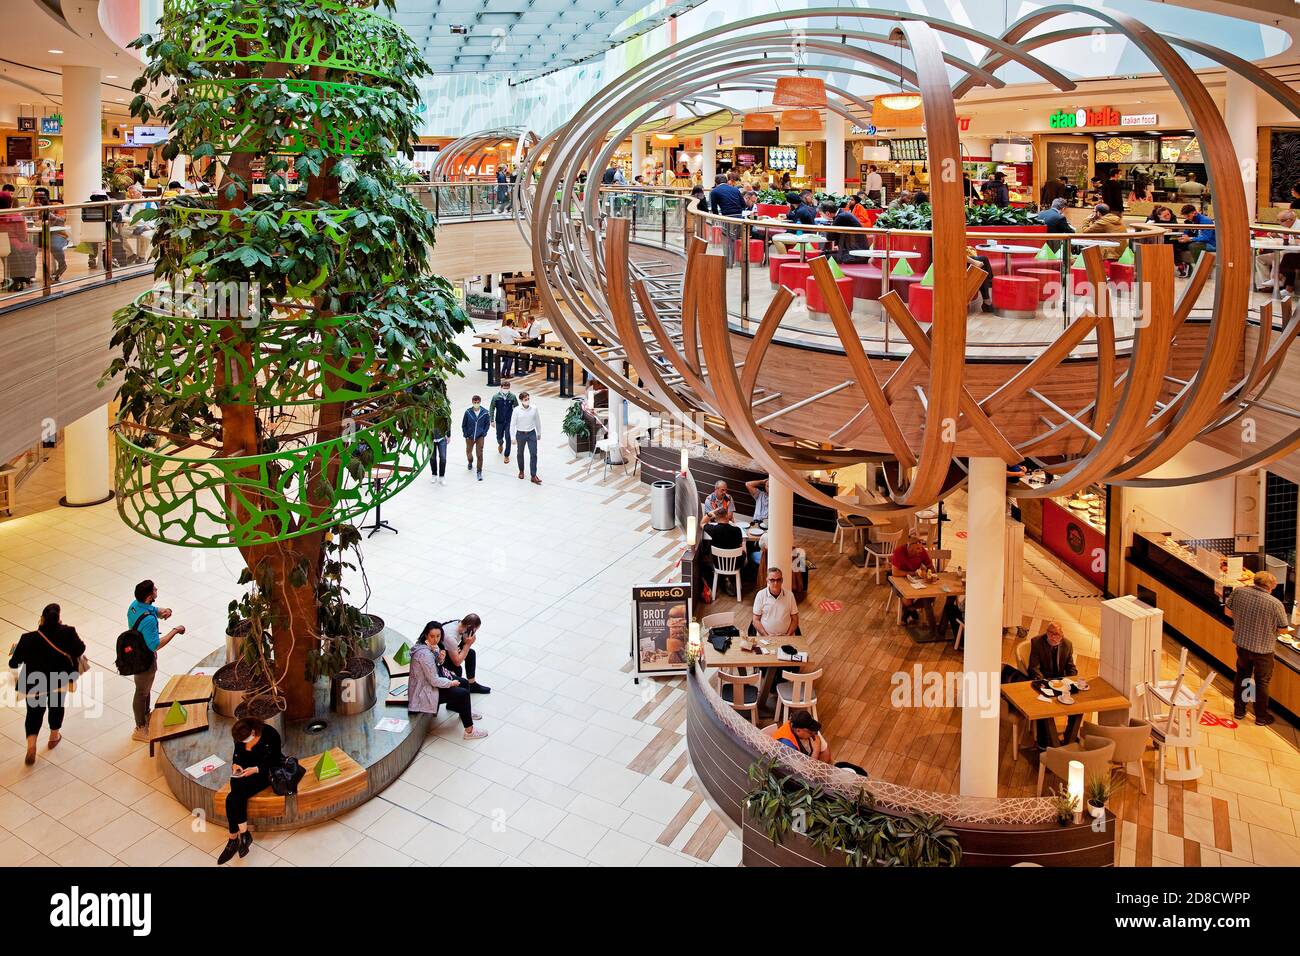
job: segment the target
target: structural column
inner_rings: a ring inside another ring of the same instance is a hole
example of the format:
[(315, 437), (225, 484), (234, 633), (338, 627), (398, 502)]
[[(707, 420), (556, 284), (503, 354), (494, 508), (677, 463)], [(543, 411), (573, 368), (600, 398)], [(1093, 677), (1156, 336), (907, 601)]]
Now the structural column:
[(645, 144), (646, 142), (644, 134), (633, 132), (632, 137), (632, 168), (631, 175), (633, 179), (638, 175), (642, 175), (644, 171), (645, 161)]
[(965, 614), (960, 776), (960, 793), (965, 796), (996, 797), (998, 788), (999, 717), (998, 685), (1001, 668), (1004, 567), (1003, 555), (1006, 535), (1006, 465), (1000, 458), (970, 458), (968, 485), (968, 551)]
[(1251, 81), (1229, 69), (1226, 74), (1226, 83), (1224, 115), (1228, 133), (1238, 157), (1240, 172), (1244, 185), (1248, 214), (1254, 219), (1257, 205), (1258, 121), (1257, 88)]
[[(613, 444), (607, 454), (608, 462), (621, 464), (623, 460), (622, 441), (625, 428), (625, 419), (628, 401), (612, 388), (607, 388), (608, 404), (608, 435)], [(624, 360), (620, 358), (609, 361), (612, 377), (625, 378), (623, 368)]]
[(826, 192), (841, 193), (845, 190), (845, 122), (843, 117), (827, 108), (824, 112), (825, 139)]
[(718, 136), (716, 132), (702, 134), (702, 183), (706, 192), (713, 188), (717, 173), (716, 155)]
[[(101, 71), (98, 67), (66, 66), (63, 70), (63, 140), (64, 162), (64, 201), (70, 203), (87, 202), (92, 193), (102, 188), (102, 130)], [(81, 216), (70, 214), (67, 218), (70, 245), (81, 241)], [(97, 237), (102, 242), (102, 233)]]
[(774, 568), (781, 569), (785, 588), (792, 588), (791, 569), (791, 558), (793, 546), (793, 488), (776, 476), (769, 474), (768, 483), (769, 504), (768, 525), (768, 549), (767, 558), (769, 570)]
[(111, 498), (109, 461), (108, 406), (103, 405), (66, 426), (64, 436), (65, 496), (59, 503), (70, 508), (103, 503)]

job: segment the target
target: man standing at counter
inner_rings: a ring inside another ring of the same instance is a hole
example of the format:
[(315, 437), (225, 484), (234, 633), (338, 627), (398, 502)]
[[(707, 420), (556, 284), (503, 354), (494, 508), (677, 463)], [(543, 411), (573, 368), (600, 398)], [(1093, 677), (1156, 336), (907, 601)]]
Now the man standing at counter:
[(1231, 590), (1223, 609), (1233, 621), (1233, 642), (1237, 649), (1236, 673), (1234, 683), (1234, 717), (1239, 720), (1244, 719), (1247, 710), (1246, 687), (1248, 681), (1252, 685), (1256, 724), (1264, 727), (1277, 720), (1269, 711), (1269, 687), (1273, 671), (1277, 635), (1287, 627), (1288, 620), (1284, 605), (1270, 593), (1277, 585), (1277, 578), (1269, 572), (1255, 573), (1253, 586)]

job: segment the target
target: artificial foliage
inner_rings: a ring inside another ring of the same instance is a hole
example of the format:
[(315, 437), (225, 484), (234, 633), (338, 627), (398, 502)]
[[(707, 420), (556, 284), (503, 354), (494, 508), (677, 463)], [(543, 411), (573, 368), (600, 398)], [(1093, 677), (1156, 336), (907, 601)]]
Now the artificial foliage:
[(186, 196), (140, 217), (154, 220), (157, 286), (115, 315), (112, 344), (118, 351), (104, 378), (118, 381), (116, 484), (121, 517), (144, 536), (193, 547), (238, 547), (266, 614), (266, 648), (274, 689), (292, 719), (312, 714), (313, 679), (342, 669), (363, 615), (344, 601), (340, 570), (359, 566), (360, 538), (350, 523), (413, 481), (427, 461), (434, 428), (447, 415), (444, 381), (465, 357), (453, 338), (469, 324), (450, 284), (428, 271), (436, 223), (405, 183), (400, 157), (412, 156), (420, 103), (417, 81), (429, 72), (412, 39), (367, 3), (312, 0), (165, 0), (159, 32), (136, 40), (148, 59), (130, 108), (139, 121), (171, 126), (163, 158), (186, 154), (217, 187), (207, 196)]

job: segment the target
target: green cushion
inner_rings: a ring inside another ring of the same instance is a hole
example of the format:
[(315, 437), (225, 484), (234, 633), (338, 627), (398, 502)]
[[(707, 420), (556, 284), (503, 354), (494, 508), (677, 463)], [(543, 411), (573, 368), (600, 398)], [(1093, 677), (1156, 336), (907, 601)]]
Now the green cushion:
[(1084, 261), (1082, 253), (1078, 253), (1071, 264), (1071, 269), (1084, 269), (1085, 267)]
[(1135, 260), (1132, 247), (1128, 246), (1118, 258), (1117, 263), (1125, 265), (1133, 265)]
[(1040, 247), (1036, 255), (1034, 256), (1035, 260), (1043, 261), (1044, 260), (1049, 260), (1053, 258), (1051, 248), (1045, 244)]

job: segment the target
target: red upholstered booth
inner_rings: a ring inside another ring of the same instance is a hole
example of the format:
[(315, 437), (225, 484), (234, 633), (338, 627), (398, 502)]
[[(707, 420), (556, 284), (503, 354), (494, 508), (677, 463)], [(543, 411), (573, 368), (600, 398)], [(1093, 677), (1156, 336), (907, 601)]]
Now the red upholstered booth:
[(780, 277), (779, 270), (784, 264), (801, 261), (798, 253), (770, 253), (768, 257), (769, 267), (769, 280), (774, 289), (780, 284)]
[[(823, 313), (829, 312), (815, 278), (810, 275), (805, 281), (804, 287), (808, 311)], [(854, 299), (853, 286), (854, 280), (846, 276), (834, 281), (846, 306), (851, 313)]]
[(779, 285), (787, 287), (793, 292), (798, 294), (803, 292), (806, 279), (811, 275), (811, 267), (805, 262), (794, 261), (781, 264), (779, 272)]
[(919, 271), (915, 274), (910, 276), (899, 276), (891, 275), (889, 278), (888, 291), (895, 291), (905, 303), (910, 301), (910, 292), (918, 286), (924, 274)]
[[(1047, 227), (1042, 224), (1021, 226), (990, 226), (968, 227), (968, 232), (989, 233), (1047, 233)], [(1011, 245), (1039, 248), (1047, 241), (1017, 237), (1000, 240), (994, 236), (968, 237), (968, 245), (976, 246), (1003, 241)], [(1032, 254), (1012, 254), (1011, 259), (1012, 274), (1018, 274), (1023, 268), (1040, 268), (1044, 261), (1036, 258), (1037, 253)], [(994, 275), (1006, 274), (1006, 255), (978, 251), (989, 259)]]
[[(760, 239), (749, 239), (749, 261), (752, 263), (762, 262), (764, 250), (764, 241)], [(734, 255), (737, 260), (741, 259), (743, 255), (742, 249), (743, 239), (736, 239), (734, 245)]]
[[(919, 275), (924, 273), (932, 262), (931, 239), (925, 236), (890, 235), (888, 245), (890, 251), (908, 251), (918, 253), (918, 257), (906, 260), (910, 267)], [(886, 249), (885, 236), (877, 236), (871, 247), (878, 249)], [(891, 260), (891, 267), (896, 260)]]
[(853, 294), (855, 298), (870, 301), (875, 301), (879, 299), (881, 292), (882, 277), (880, 269), (873, 265), (853, 262), (842, 264), (842, 270), (853, 283)]
[(1126, 290), (1131, 290), (1135, 279), (1134, 264), (1124, 264), (1111, 260), (1107, 260), (1105, 266), (1108, 280), (1113, 284)]
[(756, 206), (756, 213), (759, 218), (780, 218), (785, 216), (792, 208), (788, 205), (783, 205), (759, 203)]
[(1083, 295), (1091, 293), (1091, 286), (1088, 280), (1086, 269), (1080, 267), (1070, 269), (1072, 295)]
[(1032, 317), (1036, 314), (1040, 295), (1040, 284), (1036, 278), (1020, 276), (994, 276), (992, 287), (992, 302), (996, 312), (1024, 317)]
[(1032, 269), (1024, 269), (1018, 272), (1018, 276), (1033, 278), (1040, 283), (1040, 301), (1045, 302), (1057, 297), (1061, 288), (1061, 274), (1059, 269), (1047, 268), (1036, 268)]

